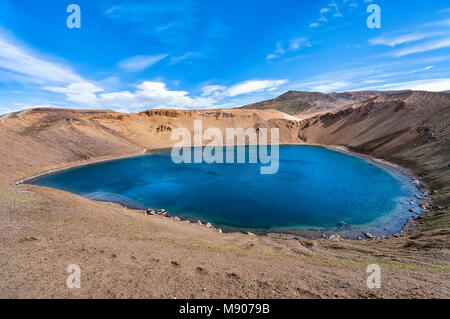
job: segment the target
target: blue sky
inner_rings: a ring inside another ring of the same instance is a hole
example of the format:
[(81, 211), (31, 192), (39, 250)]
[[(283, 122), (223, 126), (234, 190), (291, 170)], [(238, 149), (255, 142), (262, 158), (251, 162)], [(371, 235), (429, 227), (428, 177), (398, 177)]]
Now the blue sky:
[[(238, 106), (275, 97), (289, 90), (322, 91), (421, 89), (435, 91), (450, 90), (450, 4), (448, 0), (411, 1), (407, 0), (227, 0), (146, 0), (106, 0), (102, 1), (82, 0), (40, 0), (32, 1), (0, 0), (0, 114), (31, 107), (44, 106), (83, 108), (112, 109), (122, 112), (136, 112), (151, 108), (201, 109)], [(369, 15), (366, 11), (371, 2), (381, 7), (382, 29), (368, 29), (366, 22)], [(73, 2), (81, 7), (81, 29), (68, 29), (66, 8)]]

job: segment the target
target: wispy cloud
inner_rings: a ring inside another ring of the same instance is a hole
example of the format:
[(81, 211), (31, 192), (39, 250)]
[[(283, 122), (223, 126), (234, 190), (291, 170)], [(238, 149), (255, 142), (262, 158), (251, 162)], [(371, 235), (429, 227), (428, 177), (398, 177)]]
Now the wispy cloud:
[(184, 61), (191, 60), (200, 56), (200, 54), (195, 52), (188, 52), (184, 54), (184, 55), (172, 57), (170, 60), (170, 64), (177, 64)]
[(437, 78), (435, 79), (431, 79), (410, 81), (394, 83), (392, 83), (370, 87), (360, 88), (357, 90), (418, 90), (427, 91), (440, 92), (450, 90), (450, 78)]
[(98, 99), (96, 93), (103, 92), (103, 89), (91, 83), (87, 82), (76, 82), (78, 83), (73, 83), (65, 87), (61, 87), (51, 86), (43, 87), (44, 90), (56, 93), (65, 94), (67, 98), (67, 101), (73, 102), (87, 106), (98, 106)]
[(406, 73), (407, 75), (414, 74), (420, 72), (422, 72), (430, 70), (434, 68), (434, 66), (429, 66), (419, 69), (413, 70)]
[(286, 51), (284, 50), (282, 42), (277, 42), (276, 45), (276, 50), (272, 53), (266, 56), (266, 59), (271, 60), (282, 57), (285, 53)]
[(292, 51), (292, 52), (300, 50), (301, 48), (308, 47), (312, 47), (311, 43), (310, 43), (308, 38), (304, 37), (299, 37), (289, 41), (289, 45), (287, 49), (286, 50), (283, 46), (283, 42), (280, 41), (276, 43), (276, 50), (266, 56), (267, 61), (268, 60), (272, 60), (280, 58), (284, 56), (288, 51)]
[(446, 39), (442, 39), (431, 41), (413, 46), (403, 49), (398, 50), (391, 53), (392, 56), (397, 57), (403, 57), (409, 55), (426, 52), (441, 49), (450, 47), (450, 38), (444, 38)]
[(0, 34), (0, 68), (3, 72), (3, 74), (9, 77), (9, 80), (15, 80), (21, 82), (29, 82), (38, 84), (55, 83), (71, 83), (81, 81), (83, 80), (81, 76), (77, 74), (69, 68), (58, 63), (52, 62), (40, 57), (29, 49), (21, 47)]
[(137, 72), (142, 71), (154, 65), (168, 56), (168, 54), (157, 54), (159, 55), (145, 56), (136, 56), (128, 58), (123, 60), (119, 63), (119, 67), (123, 70), (129, 72)]
[(396, 36), (382, 36), (376, 37), (369, 39), (369, 43), (373, 45), (382, 45), (394, 47), (398, 45), (414, 42), (429, 38), (438, 36), (444, 34), (441, 32), (412, 32), (414, 33), (409, 33)]
[(164, 0), (146, 1), (130, 0), (126, 2), (115, 1), (115, 4), (105, 8), (104, 15), (115, 23), (134, 27), (139, 32), (152, 35), (158, 38), (161, 42), (175, 44), (188, 35), (185, 31), (194, 29), (197, 25), (198, 20), (195, 17), (198, 7), (195, 1), (191, 0)]
[(110, 107), (128, 111), (133, 111), (152, 108), (172, 108), (181, 109), (204, 108), (211, 108), (226, 105), (239, 105), (239, 102), (230, 104), (229, 98), (263, 92), (272, 92), (289, 81), (285, 80), (251, 80), (236, 84), (230, 87), (218, 85), (209, 85), (202, 88), (202, 95), (195, 97), (191, 96), (188, 91), (179, 91), (169, 89), (164, 82), (154, 81), (144, 81), (131, 90), (105, 92), (103, 88), (88, 82), (80, 82), (61, 87), (54, 86), (50, 87), (43, 87), (44, 90), (65, 95), (67, 101), (83, 107)]
[[(314, 28), (318, 27), (322, 24), (326, 23), (329, 21), (328, 16), (330, 16), (334, 18), (340, 18), (344, 17), (344, 16), (338, 4), (335, 0), (332, 0), (327, 7), (324, 7), (319, 10), (319, 16), (316, 21), (312, 22), (309, 24), (309, 28)], [(344, 0), (343, 2), (344, 4), (348, 4), (350, 6), (357, 6), (357, 4), (353, 1), (348, 3), (348, 0)]]
[(132, 91), (128, 91), (104, 92), (103, 89), (89, 83), (77, 83), (64, 87), (46, 87), (43, 89), (57, 93), (64, 94), (67, 100), (85, 106), (118, 107), (122, 109), (133, 110), (147, 108), (202, 108), (211, 106), (215, 103), (214, 99), (201, 97), (195, 98), (190, 97), (187, 91), (176, 91), (168, 89), (165, 83), (152, 81), (145, 81), (140, 84)]
[(215, 85), (211, 86), (211, 85), (203, 87), (203, 96), (213, 96), (216, 98), (234, 97), (238, 96), (252, 93), (265, 91), (269, 92), (273, 91), (285, 84), (289, 82), (286, 78), (281, 80), (250, 80), (236, 84), (230, 87)]

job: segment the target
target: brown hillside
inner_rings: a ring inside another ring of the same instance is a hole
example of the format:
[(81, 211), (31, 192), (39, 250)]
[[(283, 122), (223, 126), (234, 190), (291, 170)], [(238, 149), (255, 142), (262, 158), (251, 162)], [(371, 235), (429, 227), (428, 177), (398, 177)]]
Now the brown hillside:
[[(136, 114), (123, 114), (111, 111), (89, 111), (58, 109), (35, 109), (2, 116), (0, 122), (0, 298), (323, 298), (450, 298), (449, 217), (450, 93), (404, 92), (355, 103), (348, 107), (300, 121), (280, 111), (243, 109), (192, 111), (152, 110)], [(425, 214), (413, 222), (419, 226), (404, 236), (355, 241), (327, 238), (312, 239), (283, 236), (255, 236), (237, 233), (223, 233), (205, 226), (160, 216), (147, 216), (141, 211), (131, 210), (116, 204), (99, 202), (58, 190), (30, 185), (13, 185), (17, 181), (47, 171), (103, 159), (142, 154), (146, 149), (172, 146), (171, 133), (177, 127), (192, 129), (194, 119), (202, 119), (205, 127), (255, 127), (279, 127), (281, 143), (336, 145), (397, 163), (418, 175), (431, 192), (432, 208), (426, 203)], [(376, 263), (382, 268), (382, 288), (373, 290), (366, 287), (367, 265)], [(82, 275), (81, 289), (66, 288), (67, 266), (75, 263), (81, 267)]]

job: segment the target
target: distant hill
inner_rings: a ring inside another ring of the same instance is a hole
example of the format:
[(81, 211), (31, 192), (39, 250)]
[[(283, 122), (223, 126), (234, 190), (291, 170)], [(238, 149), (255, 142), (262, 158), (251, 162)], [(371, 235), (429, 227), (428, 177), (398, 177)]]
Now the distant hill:
[(328, 94), (317, 92), (293, 91), (289, 91), (274, 99), (247, 105), (242, 107), (246, 109), (273, 109), (293, 115), (312, 114), (318, 114), (333, 110), (352, 103), (365, 101), (386, 93), (385, 92), (371, 91), (332, 93)]

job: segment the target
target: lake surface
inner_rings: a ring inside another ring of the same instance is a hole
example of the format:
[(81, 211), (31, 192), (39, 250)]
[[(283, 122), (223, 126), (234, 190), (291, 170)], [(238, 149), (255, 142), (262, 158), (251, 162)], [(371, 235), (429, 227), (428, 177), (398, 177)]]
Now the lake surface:
[(134, 208), (164, 208), (172, 215), (207, 221), (226, 230), (271, 231), (279, 230), (314, 236), (320, 233), (337, 233), (348, 238), (355, 238), (363, 232), (370, 232), (376, 236), (391, 235), (399, 230), (413, 214), (408, 211), (412, 207), (418, 212), (418, 206), (409, 202), (419, 192), (408, 178), (360, 158), (319, 147), (309, 146), (280, 146), (278, 174), (271, 175), (260, 175), (261, 164), (175, 164), (171, 159), (170, 150), (160, 150), (150, 155), (98, 163), (58, 172), (35, 179), (30, 183), (64, 190), (97, 200), (118, 202)]

